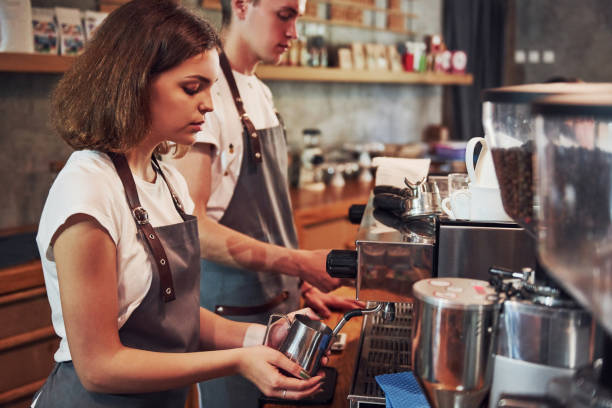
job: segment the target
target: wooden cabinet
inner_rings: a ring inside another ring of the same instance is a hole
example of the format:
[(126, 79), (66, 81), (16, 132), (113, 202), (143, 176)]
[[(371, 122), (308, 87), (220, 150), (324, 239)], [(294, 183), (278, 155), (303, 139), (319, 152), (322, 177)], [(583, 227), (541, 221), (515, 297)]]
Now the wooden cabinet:
[[(34, 394), (44, 383), (55, 363), (53, 356), (59, 345), (59, 340), (52, 327), (50, 306), (47, 298), (41, 264), (39, 259), (17, 265), (0, 269), (0, 408), (25, 408), (30, 406)], [(198, 408), (197, 392), (193, 385), (184, 408)]]
[(46, 294), (40, 261), (32, 261), (16, 266), (0, 269), (0, 368), (0, 406), (14, 408), (29, 407), (34, 393), (41, 387), (54, 365), (53, 356), (59, 344), (59, 338), (55, 335), (51, 323), (51, 313)]

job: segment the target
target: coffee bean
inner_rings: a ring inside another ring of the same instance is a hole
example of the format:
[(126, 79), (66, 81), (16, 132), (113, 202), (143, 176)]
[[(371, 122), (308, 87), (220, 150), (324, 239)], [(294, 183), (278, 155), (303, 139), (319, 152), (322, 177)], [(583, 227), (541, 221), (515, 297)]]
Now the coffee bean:
[(529, 141), (519, 147), (507, 148), (496, 148), (492, 149), (492, 153), (501, 193), (503, 205), (507, 214), (517, 222), (526, 228), (535, 231), (535, 221), (533, 212), (534, 194), (532, 157), (534, 153), (534, 145), (533, 141)]
[(545, 149), (546, 161), (546, 180), (548, 188), (541, 198), (545, 218), (542, 222), (553, 231), (550, 232), (559, 237), (557, 241), (567, 240), (571, 241), (584, 239), (595, 241), (607, 235), (610, 228), (611, 219), (612, 155), (598, 148), (590, 149), (579, 147), (565, 147), (551, 144)]

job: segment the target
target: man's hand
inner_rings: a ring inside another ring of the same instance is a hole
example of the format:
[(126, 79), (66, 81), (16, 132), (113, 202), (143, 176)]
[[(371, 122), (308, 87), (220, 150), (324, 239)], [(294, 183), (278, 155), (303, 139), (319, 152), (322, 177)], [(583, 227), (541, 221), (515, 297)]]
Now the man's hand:
[(328, 292), (340, 286), (341, 282), (340, 279), (334, 278), (327, 273), (326, 266), (326, 261), (329, 250), (300, 250), (296, 252), (298, 255), (296, 261), (299, 261), (300, 276), (303, 280), (309, 283), (324, 292)]
[(306, 306), (311, 308), (319, 315), (324, 318), (331, 316), (331, 310), (346, 311), (354, 309), (365, 308), (365, 304), (363, 302), (348, 298), (344, 298), (331, 294), (322, 292), (315, 287), (311, 286), (307, 282), (303, 282), (301, 288), (303, 298)]
[[(340, 286), (341, 280), (336, 278), (332, 278), (326, 271), (326, 260), (329, 250), (297, 250), (284, 248), (286, 254), (275, 261), (270, 269), (291, 275), (297, 276), (315, 286), (325, 292), (332, 290)], [(292, 273), (287, 273), (287, 271), (295, 271)]]

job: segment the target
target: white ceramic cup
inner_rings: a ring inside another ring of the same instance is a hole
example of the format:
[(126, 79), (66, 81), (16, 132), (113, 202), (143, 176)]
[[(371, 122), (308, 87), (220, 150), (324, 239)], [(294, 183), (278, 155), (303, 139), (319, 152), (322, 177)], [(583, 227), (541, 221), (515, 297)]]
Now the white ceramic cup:
[(452, 219), (463, 219), (475, 221), (502, 222), (512, 221), (510, 217), (504, 211), (499, 188), (480, 186), (470, 183), (467, 189), (454, 191), (451, 195), (443, 200), (441, 204), (443, 211)]
[(454, 190), (450, 195), (442, 200), (441, 206), (443, 211), (452, 219), (470, 219), (471, 195), (468, 189)]
[[(479, 137), (474, 137), (469, 140), (466, 146), (465, 159), (468, 175), (471, 182), (475, 185), (489, 187), (498, 187), (498, 182), (495, 171), (492, 155), (485, 138)], [(483, 144), (476, 164), (474, 164), (474, 150), (478, 144)]]
[(470, 193), (470, 220), (477, 221), (499, 221), (506, 222), (512, 220), (506, 213), (503, 207), (500, 189), (497, 187), (491, 187), (476, 185), (470, 183), (468, 188)]

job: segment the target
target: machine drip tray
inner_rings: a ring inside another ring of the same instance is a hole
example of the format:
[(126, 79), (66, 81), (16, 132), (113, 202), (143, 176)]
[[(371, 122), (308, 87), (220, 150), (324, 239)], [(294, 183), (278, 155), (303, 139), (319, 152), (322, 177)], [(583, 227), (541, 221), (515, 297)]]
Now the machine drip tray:
[[(379, 314), (368, 314), (364, 316), (362, 327), (356, 366), (348, 397), (351, 408), (365, 408), (385, 405), (385, 398), (384, 394), (376, 382), (375, 377), (380, 374), (386, 374), (407, 371), (411, 370), (411, 355), (413, 303), (396, 303), (396, 313), (394, 322), (385, 322)], [(376, 302), (367, 302), (367, 308), (374, 307)]]

